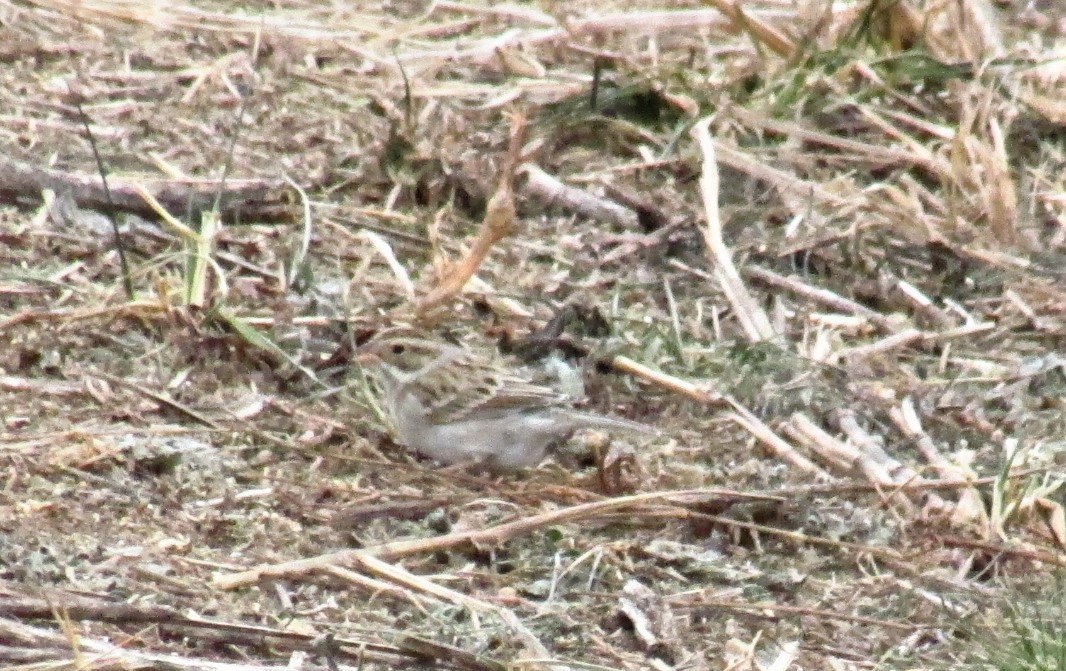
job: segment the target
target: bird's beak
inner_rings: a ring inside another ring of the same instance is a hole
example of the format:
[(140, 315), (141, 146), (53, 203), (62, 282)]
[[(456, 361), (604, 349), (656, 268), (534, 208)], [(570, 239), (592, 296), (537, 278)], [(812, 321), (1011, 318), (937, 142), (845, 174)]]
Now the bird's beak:
[(375, 364), (381, 360), (378, 354), (372, 351), (360, 351), (358, 349), (356, 355), (353, 360), (361, 365)]

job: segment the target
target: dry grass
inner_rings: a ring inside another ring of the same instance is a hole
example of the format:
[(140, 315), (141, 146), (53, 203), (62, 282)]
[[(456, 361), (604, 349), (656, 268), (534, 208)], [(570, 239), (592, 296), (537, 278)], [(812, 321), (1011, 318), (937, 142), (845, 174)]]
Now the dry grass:
[[(0, 178), (0, 465), (0, 657), (7, 668), (501, 668), (505, 665), (564, 668), (946, 668), (969, 665), (972, 650), (1020, 586), (1037, 591), (1066, 560), (1064, 403), (1066, 179), (1062, 144), (1065, 26), (1051, 8), (983, 3), (743, 3), (599, 3), (596, 12), (555, 4), (289, 2), (260, 7), (132, 2), (0, 1), (0, 138), (6, 158), (83, 177), (96, 169), (75, 103), (80, 101), (109, 170), (129, 180), (205, 178), (292, 180), (290, 201), (281, 223), (176, 210), (170, 223), (120, 216), (134, 297), (128, 297), (110, 223), (68, 193), (15, 192)], [(592, 405), (663, 427), (664, 439), (632, 446), (578, 443), (534, 471), (498, 478), (441, 470), (392, 444), (374, 413), (350, 348), (380, 328), (409, 323), (534, 360), (554, 349), (584, 364)]]

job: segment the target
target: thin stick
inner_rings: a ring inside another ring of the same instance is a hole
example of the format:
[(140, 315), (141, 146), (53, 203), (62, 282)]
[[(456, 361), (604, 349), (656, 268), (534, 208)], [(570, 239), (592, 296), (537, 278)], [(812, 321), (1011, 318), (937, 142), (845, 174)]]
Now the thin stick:
[(830, 476), (825, 470), (798, 452), (793, 446), (778, 435), (753, 413), (734, 399), (727, 397), (726, 399), (734, 409), (731, 418), (769, 448), (778, 457), (799, 468), (805, 472), (821, 479), (828, 480)]
[(522, 166), (520, 171), (528, 177), (522, 191), (548, 206), (558, 205), (565, 209), (594, 220), (614, 225), (621, 228), (634, 229), (638, 227), (638, 217), (636, 212), (614, 201), (596, 196), (584, 190), (566, 184), (534, 164), (527, 163)]
[[(615, 514), (620, 511), (649, 504), (668, 504), (676, 507), (691, 502), (714, 500), (736, 501), (746, 500), (781, 501), (820, 495), (854, 492), (882, 492), (884, 485), (867, 482), (848, 482), (787, 488), (766, 492), (747, 493), (715, 488), (653, 492), (585, 503), (537, 515), (486, 529), (458, 532), (435, 538), (393, 542), (357, 550), (342, 550), (313, 557), (257, 567), (249, 570), (214, 577), (214, 585), (222, 589), (236, 589), (271, 577), (296, 577), (328, 570), (333, 566), (365, 566), (371, 564), (366, 558), (371, 557), (382, 561), (422, 553), (434, 552), (467, 543), (483, 546), (498, 545), (507, 539), (548, 525)], [(946, 480), (900, 483), (891, 489), (897, 491), (951, 489), (992, 484), (997, 478), (990, 477), (976, 480)], [(685, 514), (696, 515), (731, 525), (801, 540), (805, 542), (845, 547), (852, 545), (762, 526), (695, 513), (684, 510)], [(1011, 478), (1023, 477), (1047, 469), (1032, 469), (1010, 474)], [(878, 549), (855, 545), (868, 552), (879, 553)], [(893, 552), (884, 549), (884, 555), (896, 556)]]
[(524, 135), (525, 117), (516, 111), (512, 117), (512, 126), (508, 152), (497, 189), (487, 206), (486, 213), (477, 237), (467, 255), (451, 267), (443, 281), (417, 304), (417, 311), (422, 315), (458, 294), (475, 273), (487, 256), (493, 245), (517, 230), (517, 221), (513, 190), (513, 182), (519, 159)]
[(763, 495), (752, 495), (727, 489), (697, 489), (646, 493), (581, 504), (540, 514), (481, 530), (470, 530), (433, 538), (394, 542), (358, 550), (345, 550), (308, 558), (259, 567), (238, 573), (215, 577), (215, 585), (223, 589), (232, 589), (251, 584), (268, 577), (291, 577), (320, 571), (331, 565), (363, 565), (367, 556), (383, 560), (436, 551), (468, 543), (480, 546), (495, 546), (512, 537), (524, 534), (544, 526), (580, 519), (597, 517), (647, 503), (666, 503), (679, 498), (717, 498), (751, 500), (774, 499)]
[(131, 271), (124, 242), (122, 238), (114, 211), (115, 207), (114, 202), (107, 179), (107, 172), (100, 154), (87, 117), (82, 105), (82, 96), (79, 92), (76, 96), (75, 104), (94, 158), (98, 171), (105, 200), (109, 206), (107, 210), (107, 219), (111, 225), (114, 237), (115, 248), (119, 259), (124, 290), (128, 299), (132, 301), (136, 299), (136, 293), (133, 286)]
[(714, 145), (709, 132), (710, 118), (706, 117), (696, 124), (692, 131), (698, 142), (703, 156), (700, 189), (707, 220), (706, 226), (702, 231), (710, 259), (714, 266), (714, 273), (735, 312), (750, 341), (757, 342), (774, 339), (776, 335), (769, 318), (747, 290), (732, 260), (732, 254), (724, 242), (718, 205), (719, 181)]
[(720, 394), (711, 390), (703, 388), (696, 384), (654, 369), (625, 356), (620, 355), (612, 358), (611, 363), (614, 368), (645, 380), (651, 383), (701, 402), (716, 402), (722, 398)]
[[(99, 177), (64, 172), (59, 170), (39, 167), (0, 155), (0, 191), (38, 198), (43, 190), (50, 189), (60, 193), (69, 193), (79, 207), (98, 210), (117, 209), (150, 216), (154, 213), (133, 185), (140, 184), (166, 209), (183, 212), (187, 211), (196, 212), (209, 209), (220, 188), (218, 181), (213, 179), (134, 179), (112, 176), (108, 183), (111, 200), (106, 195)], [(233, 218), (239, 212), (245, 217), (277, 219), (291, 217), (291, 207), (284, 202), (284, 195), (288, 189), (284, 181), (264, 179), (229, 179), (223, 193), (224, 199), (220, 211), (223, 219)]]
[(807, 298), (833, 309), (847, 312), (861, 317), (870, 321), (879, 329), (886, 332), (892, 332), (897, 325), (892, 319), (881, 314), (856, 302), (827, 289), (814, 287), (804, 283), (797, 278), (785, 276), (764, 268), (753, 266), (745, 269), (745, 274), (773, 287), (788, 290), (802, 297)]

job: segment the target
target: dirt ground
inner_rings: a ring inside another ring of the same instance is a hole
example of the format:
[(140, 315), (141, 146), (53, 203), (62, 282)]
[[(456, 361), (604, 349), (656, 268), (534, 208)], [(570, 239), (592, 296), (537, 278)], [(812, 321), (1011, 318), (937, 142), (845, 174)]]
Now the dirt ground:
[[(449, 2), (186, 4), (105, 1), (0, 0), (0, 659), (6, 669), (377, 669), (381, 668), (824, 669), (1064, 668), (999, 664), (1019, 648), (1017, 622), (1060, 622), (1066, 589), (1054, 577), (1065, 563), (1066, 188), (1064, 22), (1042, 3), (744, 3), (744, 14), (714, 2), (481, 3)], [(373, 381), (352, 353), (379, 332), (400, 325), (534, 367), (554, 357), (584, 379), (585, 408), (657, 426), (657, 437), (581, 433), (540, 466), (511, 474), (439, 466), (394, 442)], [(101, 189), (97, 153), (112, 194)]]

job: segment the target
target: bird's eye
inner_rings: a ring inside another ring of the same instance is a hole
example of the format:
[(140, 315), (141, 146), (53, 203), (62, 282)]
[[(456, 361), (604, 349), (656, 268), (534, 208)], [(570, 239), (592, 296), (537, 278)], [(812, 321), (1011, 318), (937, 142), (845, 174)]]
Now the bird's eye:
[(396, 355), (400, 355), (404, 353), (406, 348), (403, 344), (396, 343), (396, 344), (391, 345), (390, 349), (392, 353)]

